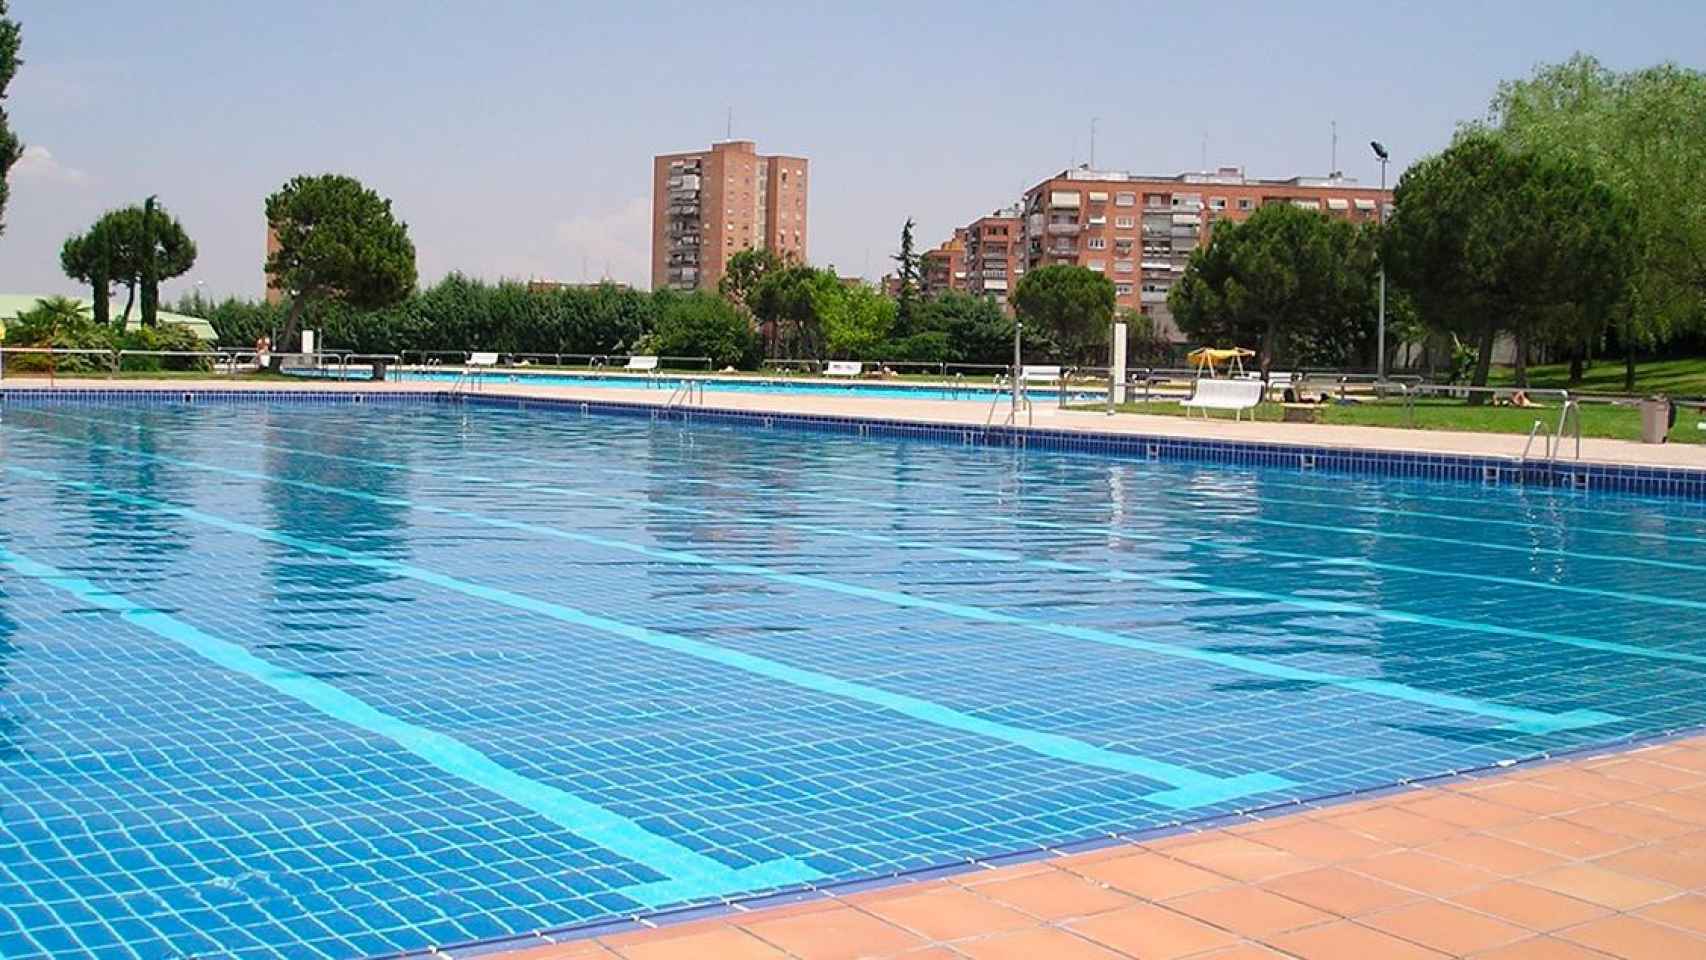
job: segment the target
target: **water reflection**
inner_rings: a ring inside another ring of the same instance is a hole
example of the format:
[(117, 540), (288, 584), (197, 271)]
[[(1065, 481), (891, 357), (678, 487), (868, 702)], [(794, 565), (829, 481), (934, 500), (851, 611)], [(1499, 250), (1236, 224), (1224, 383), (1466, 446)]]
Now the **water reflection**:
[[(313, 453), (407, 464), (412, 457), (407, 447), (387, 445), (380, 431), (341, 429), (331, 411), (311, 420), (290, 409), (263, 408), (253, 411), (252, 438), (263, 445), (261, 471), (266, 477), (258, 491), (266, 527), (289, 536), (333, 545), (362, 554), (397, 560), (407, 559), (410, 518), (405, 506), (315, 491), (284, 480), (303, 481), (395, 499), (406, 497), (411, 473), (406, 470), (389, 470)], [(393, 617), (393, 607), (405, 600), (382, 588), (398, 578), (380, 570), (270, 542), (266, 543), (259, 614), (271, 629), (261, 649), (286, 649), (312, 657), (331, 657), (346, 651), (335, 636)], [(311, 436), (300, 431), (306, 424), (321, 427)]]

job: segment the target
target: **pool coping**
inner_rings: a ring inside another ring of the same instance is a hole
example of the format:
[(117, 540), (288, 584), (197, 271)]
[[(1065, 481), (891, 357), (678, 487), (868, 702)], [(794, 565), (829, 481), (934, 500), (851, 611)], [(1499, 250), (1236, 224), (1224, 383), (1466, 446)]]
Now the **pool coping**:
[(1290, 816), (1420, 791), (1497, 778), (1515, 772), (1624, 753), (1706, 735), (1705, 724), (1535, 755), (1492, 764), (1407, 779), (1319, 797), (1282, 802), (1242, 811), (980, 857), (877, 876), (795, 887), (725, 898), (720, 903), (689, 905), (492, 938), (437, 945), (385, 956), (400, 958), (459, 957), (497, 957), (520, 950), (581, 942), (758, 912), (768, 909), (821, 901), (832, 902), (848, 896), (920, 884), (977, 872), (1127, 847), (1136, 848), (1168, 838), (1213, 833), (1227, 828), (1276, 821)]
[(918, 440), (948, 444), (1105, 455), (1142, 460), (1187, 462), (1458, 482), (1637, 494), (1689, 501), (1706, 501), (1706, 468), (1593, 461), (1533, 459), (1496, 454), (1396, 450), (1250, 439), (1200, 438), (1029, 425), (979, 424), (857, 413), (835, 414), (709, 406), (672, 406), (657, 402), (438, 389), (389, 389), (383, 384), (310, 384), (268, 388), (197, 382), (180, 387), (138, 386), (0, 386), (0, 403), (12, 401), (232, 402), (426, 402), (520, 409), (543, 409), (649, 418), (655, 421), (719, 423), (751, 427)]

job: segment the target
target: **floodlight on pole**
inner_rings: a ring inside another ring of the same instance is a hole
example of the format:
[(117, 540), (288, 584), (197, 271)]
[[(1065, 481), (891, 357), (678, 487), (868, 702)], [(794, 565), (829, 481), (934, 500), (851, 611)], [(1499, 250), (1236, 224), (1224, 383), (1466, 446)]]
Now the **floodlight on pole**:
[[(1380, 266), (1379, 279), (1379, 299), (1377, 329), (1377, 372), (1379, 380), (1385, 380), (1387, 372), (1386, 333), (1386, 277), (1383, 261)], [(1384, 145), (1378, 141), (1371, 141), (1370, 145), (1381, 166), (1381, 180), (1379, 204), (1377, 218), (1379, 225), (1383, 228), (1386, 203), (1385, 197), (1389, 154)]]

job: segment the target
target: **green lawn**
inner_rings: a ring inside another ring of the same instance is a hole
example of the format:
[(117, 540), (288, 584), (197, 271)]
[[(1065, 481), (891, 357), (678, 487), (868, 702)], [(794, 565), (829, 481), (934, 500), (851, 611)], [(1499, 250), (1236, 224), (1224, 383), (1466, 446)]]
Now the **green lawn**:
[[(1641, 363), (1637, 365), (1636, 393), (1642, 395), (1660, 393), (1674, 397), (1706, 397), (1706, 358), (1682, 359)], [(1619, 360), (1601, 359), (1586, 369), (1583, 383), (1571, 385), (1568, 381), (1568, 364), (1531, 367), (1529, 371), (1530, 385), (1537, 388), (1564, 389), (1589, 394), (1624, 393), (1624, 364)], [(1508, 367), (1494, 369), (1490, 378), (1493, 386), (1510, 386), (1514, 381), (1514, 371)]]
[[(1556, 429), (1558, 411), (1554, 405), (1535, 409), (1503, 407), (1470, 406), (1459, 400), (1419, 400), (1415, 406), (1415, 428), (1430, 430), (1527, 434), (1536, 420), (1541, 420), (1547, 433)], [(1395, 402), (1367, 402), (1348, 405), (1327, 404), (1319, 408), (1320, 422), (1329, 424), (1393, 427), (1401, 428), (1409, 426), (1404, 406)], [(1582, 436), (1632, 440), (1639, 440), (1639, 415), (1636, 408), (1603, 404), (1582, 405)], [(1706, 431), (1696, 427), (1706, 416), (1694, 408), (1680, 411), (1670, 440), (1685, 443), (1706, 443)], [(1184, 417), (1186, 410), (1176, 401), (1126, 403), (1119, 408), (1122, 412)], [(1266, 402), (1255, 409), (1256, 420), (1274, 422), (1282, 420), (1284, 407)], [(1096, 405), (1084, 405), (1076, 409), (1103, 409)], [(1223, 412), (1212, 416), (1229, 417)]]

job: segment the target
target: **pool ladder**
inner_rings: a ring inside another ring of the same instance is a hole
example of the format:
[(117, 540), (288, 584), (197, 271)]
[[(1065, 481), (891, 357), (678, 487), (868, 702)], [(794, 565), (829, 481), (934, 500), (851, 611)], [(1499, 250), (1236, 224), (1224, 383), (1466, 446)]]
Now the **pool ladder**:
[(1555, 463), (1562, 453), (1566, 430), (1569, 424), (1574, 423), (1575, 460), (1581, 459), (1581, 415), (1578, 401), (1570, 399), (1564, 402), (1555, 432), (1544, 432), (1544, 421), (1536, 419), (1529, 433), (1519, 463), (1525, 466), (1529, 461), (1532, 448), (1537, 437), (1544, 441), (1544, 462)]
[(666, 402), (665, 408), (670, 409), (688, 406), (702, 406), (704, 402), (704, 384), (701, 380), (690, 378), (684, 378), (677, 385)]

